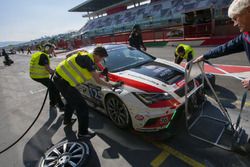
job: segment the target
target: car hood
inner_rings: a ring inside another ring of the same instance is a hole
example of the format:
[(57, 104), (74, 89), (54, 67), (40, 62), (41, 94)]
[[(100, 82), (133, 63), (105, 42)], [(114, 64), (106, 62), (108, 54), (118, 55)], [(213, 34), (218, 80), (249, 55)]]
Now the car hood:
[(160, 81), (166, 84), (171, 85), (183, 79), (184, 77), (184, 76), (183, 72), (179, 70), (172, 66), (157, 62), (152, 62), (143, 65), (139, 67), (130, 69), (130, 71), (155, 79)]
[[(161, 91), (155, 89), (159, 89), (163, 91), (164, 90), (160, 88), (163, 86), (164, 87), (172, 87), (169, 85), (175, 85), (175, 88), (177, 88), (176, 85), (184, 80), (184, 75), (183, 71), (173, 66), (172, 65), (154, 61), (154, 62), (147, 63), (137, 67), (127, 70), (120, 72), (118, 72), (114, 75), (116, 76), (114, 80), (117, 81), (122, 81), (126, 84), (147, 91), (161, 92)], [(151, 86), (152, 90), (149, 88)]]

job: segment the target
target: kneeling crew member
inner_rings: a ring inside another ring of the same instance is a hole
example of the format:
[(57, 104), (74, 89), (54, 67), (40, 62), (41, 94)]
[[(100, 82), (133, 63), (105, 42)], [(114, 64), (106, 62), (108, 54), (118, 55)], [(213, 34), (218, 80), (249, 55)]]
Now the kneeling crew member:
[(50, 107), (55, 107), (57, 104), (60, 110), (60, 111), (64, 110), (64, 104), (61, 99), (59, 91), (57, 89), (54, 84), (50, 79), (50, 74), (53, 74), (55, 70), (51, 69), (50, 64), (49, 54), (51, 54), (54, 50), (55, 46), (52, 44), (48, 43), (44, 45), (44, 50), (43, 52), (39, 52), (41, 51), (35, 53), (31, 56), (30, 65), (30, 77), (34, 80), (44, 85), (45, 86), (49, 89)]
[(112, 84), (111, 84), (100, 79), (99, 76), (100, 74), (96, 71), (95, 67), (95, 63), (101, 62), (104, 58), (108, 56), (106, 49), (103, 47), (96, 47), (93, 52), (94, 53), (80, 52), (74, 54), (63, 61), (56, 67), (56, 73), (53, 78), (55, 84), (58, 89), (64, 97), (66, 101), (64, 120), (64, 124), (67, 125), (72, 123), (71, 120), (74, 110), (76, 110), (78, 122), (78, 138), (80, 139), (87, 138), (91, 138), (95, 136), (95, 133), (88, 130), (89, 122), (89, 117), (88, 119), (89, 112), (89, 108), (82, 96), (80, 92), (76, 88), (76, 86), (80, 85), (93, 78), (97, 83), (112, 89)]
[(187, 62), (188, 62), (192, 60), (194, 55), (194, 51), (191, 46), (183, 44), (179, 44), (176, 49), (175, 52), (175, 63), (180, 64), (184, 58), (185, 60), (186, 58)]

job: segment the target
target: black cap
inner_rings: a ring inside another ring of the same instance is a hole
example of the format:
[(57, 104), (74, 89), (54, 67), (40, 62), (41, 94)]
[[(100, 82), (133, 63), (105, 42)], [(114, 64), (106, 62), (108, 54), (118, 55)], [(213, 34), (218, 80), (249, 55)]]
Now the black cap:
[(99, 46), (95, 48), (93, 52), (93, 54), (98, 55), (102, 57), (107, 57), (108, 55), (108, 54), (105, 48), (101, 46)]
[(141, 30), (140, 25), (136, 24), (132, 27), (134, 28), (132, 29)]
[(179, 46), (177, 49), (177, 53), (185, 53), (185, 50), (183, 46)]

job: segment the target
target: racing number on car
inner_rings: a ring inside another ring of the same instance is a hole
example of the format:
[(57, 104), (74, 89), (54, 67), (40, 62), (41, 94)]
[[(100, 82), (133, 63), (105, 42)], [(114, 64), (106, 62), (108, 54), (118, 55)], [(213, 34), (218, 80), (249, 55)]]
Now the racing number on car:
[(97, 99), (101, 99), (101, 89), (102, 88), (91, 85), (88, 85), (89, 91), (90, 98), (91, 97)]

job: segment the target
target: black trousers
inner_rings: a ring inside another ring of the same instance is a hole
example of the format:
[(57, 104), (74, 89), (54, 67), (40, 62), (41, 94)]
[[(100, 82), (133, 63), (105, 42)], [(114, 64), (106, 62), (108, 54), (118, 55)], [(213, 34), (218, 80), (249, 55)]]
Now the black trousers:
[(50, 105), (53, 106), (57, 104), (59, 105), (57, 106), (61, 107), (59, 108), (64, 107), (64, 103), (63, 103), (59, 92), (54, 84), (51, 80), (52, 79), (46, 78), (42, 78), (44, 79), (32, 79), (42, 84), (48, 88), (49, 89), (49, 93)]
[(86, 103), (79, 91), (75, 88), (69, 85), (69, 83), (59, 76), (58, 75), (54, 75), (53, 80), (57, 88), (61, 93), (66, 100), (65, 110), (64, 119), (65, 122), (69, 122), (71, 120), (74, 110), (76, 110), (78, 122), (78, 133), (81, 134), (85, 134), (88, 132), (89, 120), (89, 107)]

